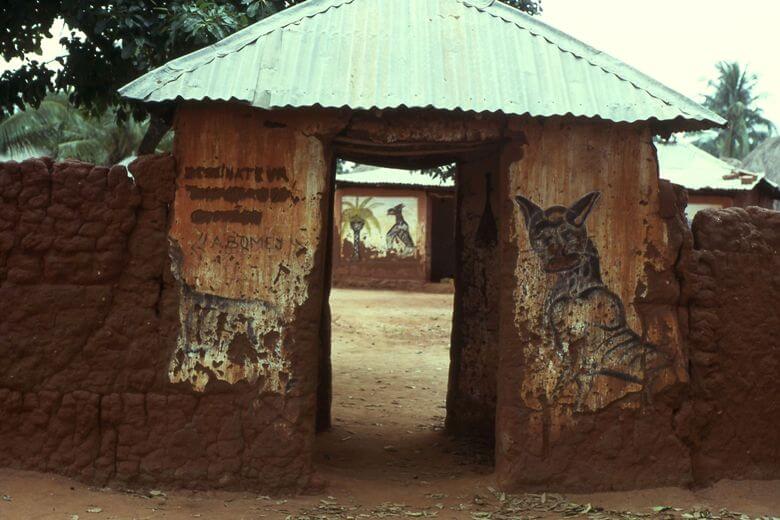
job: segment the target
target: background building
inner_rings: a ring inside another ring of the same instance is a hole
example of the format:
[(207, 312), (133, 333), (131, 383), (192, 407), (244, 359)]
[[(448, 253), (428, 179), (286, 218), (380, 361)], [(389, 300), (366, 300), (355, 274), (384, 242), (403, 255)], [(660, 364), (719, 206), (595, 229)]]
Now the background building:
[[(745, 158), (742, 164), (744, 168), (753, 171), (764, 173), (767, 180), (774, 182), (776, 184), (780, 183), (780, 137), (774, 137), (766, 140), (762, 143)], [(775, 200), (774, 209), (780, 210), (780, 201)]]
[(454, 278), (455, 272), (455, 188), (453, 179), (443, 180), (421, 172), (361, 165), (349, 172), (337, 174), (334, 219), (333, 283), (342, 286), (364, 286), (407, 287)]
[(763, 174), (750, 171), (715, 157), (692, 144), (677, 141), (661, 142), (656, 143), (661, 178), (684, 187), (688, 193), (687, 217), (690, 221), (699, 210), (710, 208), (717, 208), (757, 206), (771, 209), (776, 200), (780, 199), (780, 191), (777, 184)]

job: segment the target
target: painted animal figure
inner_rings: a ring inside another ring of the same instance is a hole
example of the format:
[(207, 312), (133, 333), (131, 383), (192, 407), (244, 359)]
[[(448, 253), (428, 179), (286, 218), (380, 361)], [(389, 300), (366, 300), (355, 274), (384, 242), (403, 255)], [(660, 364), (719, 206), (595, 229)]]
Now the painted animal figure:
[(389, 209), (386, 214), (396, 216), (396, 221), (392, 228), (386, 233), (386, 241), (387, 249), (391, 250), (397, 242), (401, 245), (401, 252), (404, 254), (412, 254), (415, 247), (414, 241), (410, 233), (408, 224), (405, 220), (403, 214), (404, 204), (399, 204), (394, 207)]
[(593, 241), (589, 238), (585, 222), (600, 197), (600, 192), (593, 192), (586, 195), (569, 207), (553, 206), (545, 210), (524, 196), (517, 196), (516, 201), (524, 217), (531, 247), (540, 261), (543, 270), (556, 276), (554, 286), (545, 297), (544, 312), (545, 325), (551, 333), (557, 355), (562, 361), (562, 369), (552, 396), (554, 401), (563, 395), (573, 394), (574, 405), (580, 410), (599, 398), (591, 395), (596, 381), (606, 379), (604, 387), (611, 388), (645, 384), (651, 376), (665, 365), (666, 358), (656, 347), (646, 342), (627, 324), (624, 306), (620, 298), (605, 285), (601, 277), (599, 253)]
[(350, 220), (350, 226), (353, 233), (353, 258), (358, 259), (362, 258), (361, 249), (361, 232), (365, 225), (365, 220), (358, 218), (354, 218)]

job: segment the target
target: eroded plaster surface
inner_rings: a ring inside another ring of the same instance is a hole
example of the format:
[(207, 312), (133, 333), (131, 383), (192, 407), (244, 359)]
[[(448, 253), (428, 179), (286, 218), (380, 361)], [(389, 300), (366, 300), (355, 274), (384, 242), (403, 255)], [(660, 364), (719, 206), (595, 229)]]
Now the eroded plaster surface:
[[(630, 132), (604, 131), (589, 127), (546, 126), (543, 136), (533, 124), (525, 128), (529, 144), (524, 147), (524, 157), (510, 165), (509, 195), (515, 202), (510, 224), (511, 238), (518, 252), (515, 265), (514, 323), (523, 340), (517, 346), (524, 349), (527, 366), (519, 394), (526, 408), (539, 411), (552, 408), (561, 417), (578, 412), (594, 412), (618, 401), (625, 407), (638, 407), (659, 389), (686, 378), (681, 334), (673, 305), (652, 305), (641, 309), (653, 274), (673, 267), (677, 252), (670, 249), (664, 222), (658, 217), (658, 184), (650, 139)], [(551, 157), (548, 153), (567, 142), (577, 154)]]
[[(201, 392), (213, 379), (233, 384), (243, 381), (260, 384), (263, 390), (283, 394), (291, 380), (291, 367), (287, 341), (288, 328), (295, 319), (295, 312), (308, 298), (308, 277), (314, 267), (314, 256), (320, 240), (322, 197), (326, 180), (322, 146), (318, 138), (306, 136), (282, 123), (267, 124), (253, 119), (241, 123), (261, 126), (250, 138), (228, 131), (211, 142), (181, 144), (176, 198), (170, 236), (170, 248), (174, 274), (181, 287), (180, 314), (181, 329), (168, 374), (172, 382), (187, 382)], [(213, 129), (202, 129), (208, 135)]]

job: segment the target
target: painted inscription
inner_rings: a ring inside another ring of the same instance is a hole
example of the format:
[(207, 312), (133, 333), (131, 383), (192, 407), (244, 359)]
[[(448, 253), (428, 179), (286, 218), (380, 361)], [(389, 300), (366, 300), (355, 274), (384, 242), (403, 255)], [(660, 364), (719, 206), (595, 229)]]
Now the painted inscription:
[(266, 181), (272, 182), (277, 181), (290, 182), (285, 167), (277, 167), (266, 169), (260, 166), (246, 167), (237, 167), (223, 164), (218, 166), (198, 166), (194, 167), (190, 166), (184, 168), (184, 179), (189, 180), (203, 179), (214, 180), (243, 181), (252, 181), (259, 183)]
[(203, 251), (208, 247), (221, 250), (228, 252), (247, 253), (259, 251), (264, 251), (270, 254), (281, 252), (284, 249), (285, 241), (282, 237), (250, 235), (231, 233), (213, 234), (196, 230), (197, 237), (192, 246), (193, 251)]
[(204, 391), (211, 382), (221, 381), (233, 384), (243, 381), (261, 384), (264, 390), (283, 394), (290, 379), (290, 365), (285, 350), (287, 325), (294, 320), (295, 311), (307, 298), (306, 274), (312, 271), (318, 234), (317, 227), (308, 225), (314, 217), (319, 219), (321, 192), (318, 179), (311, 180), (302, 170), (298, 178), (285, 166), (235, 166), (222, 164), (217, 166), (185, 166), (179, 174), (170, 244), (173, 272), (181, 288), (179, 308), (181, 326), (176, 349), (169, 366), (169, 377), (172, 382), (190, 384), (195, 390)]
[(552, 403), (573, 405), (576, 410), (592, 409), (633, 392), (640, 392), (655, 375), (669, 364), (665, 355), (655, 346), (646, 341), (628, 325), (623, 301), (602, 282), (599, 253), (589, 236), (585, 222), (600, 197), (600, 192), (591, 192), (569, 207), (555, 206), (544, 209), (523, 196), (517, 196), (516, 201), (524, 218), (531, 248), (541, 265), (543, 271), (555, 277), (554, 284), (545, 297), (543, 314), (544, 326), (553, 343), (554, 351), (558, 359), (558, 375), (549, 399)]

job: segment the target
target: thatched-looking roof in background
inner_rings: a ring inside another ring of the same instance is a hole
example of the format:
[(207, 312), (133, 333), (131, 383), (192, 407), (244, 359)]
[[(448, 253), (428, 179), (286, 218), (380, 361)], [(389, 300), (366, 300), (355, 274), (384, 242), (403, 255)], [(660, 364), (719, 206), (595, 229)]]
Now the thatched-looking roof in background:
[(764, 173), (768, 179), (776, 183), (780, 184), (780, 136), (768, 139), (761, 144), (746, 157), (742, 163), (744, 168), (748, 170)]
[(313, 107), (364, 109), (421, 108), (541, 117), (570, 116), (624, 123), (651, 122), (667, 131), (704, 129), (725, 124), (723, 119), (695, 102), (625, 64), (528, 15), (495, 0), (309, 0), (263, 20), (211, 46), (175, 60), (139, 78), (120, 90), (124, 97), (146, 103), (217, 100), (241, 103), (260, 108)]

